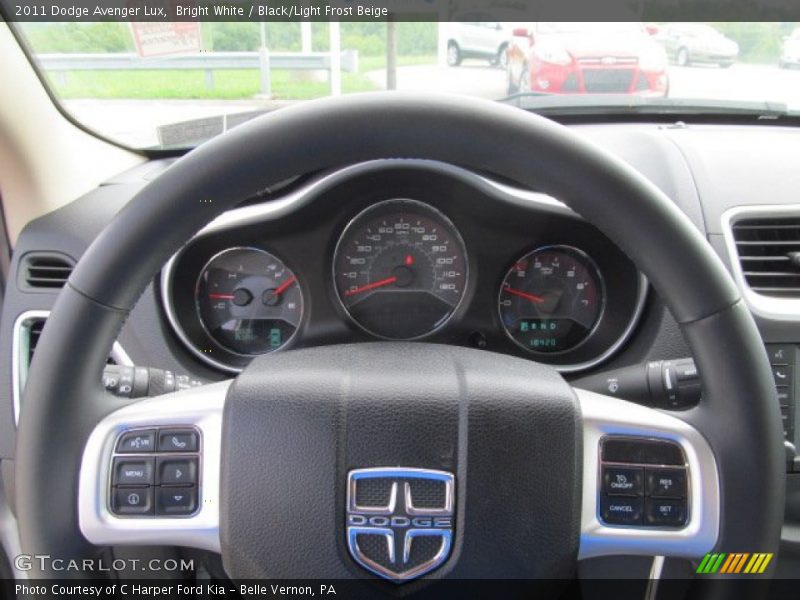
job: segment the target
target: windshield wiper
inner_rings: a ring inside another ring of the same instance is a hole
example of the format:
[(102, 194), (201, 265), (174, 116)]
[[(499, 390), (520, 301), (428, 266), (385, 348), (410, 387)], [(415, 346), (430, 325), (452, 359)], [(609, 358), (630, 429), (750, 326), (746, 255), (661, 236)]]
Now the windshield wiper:
[(498, 101), (546, 115), (597, 115), (620, 114), (657, 115), (720, 115), (749, 116), (761, 118), (772, 118), (800, 116), (800, 112), (788, 109), (787, 104), (776, 102), (755, 102), (685, 98), (656, 98), (622, 95), (563, 95), (543, 94), (536, 93), (518, 93)]

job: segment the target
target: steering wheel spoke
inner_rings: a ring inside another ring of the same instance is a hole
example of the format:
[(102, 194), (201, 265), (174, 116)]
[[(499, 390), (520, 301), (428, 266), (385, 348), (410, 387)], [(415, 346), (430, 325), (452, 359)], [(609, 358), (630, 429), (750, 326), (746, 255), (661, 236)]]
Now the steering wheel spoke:
[(194, 547), (219, 553), (220, 457), (223, 409), (230, 380), (136, 402), (111, 413), (101, 420), (93, 430), (84, 449), (80, 471), (78, 504), (80, 529), (87, 540), (97, 545), (158, 544)]
[(583, 559), (607, 555), (662, 555), (698, 558), (713, 549), (718, 539), (720, 519), (720, 487), (715, 457), (711, 448), (701, 433), (686, 422), (665, 412), (590, 391), (576, 388), (583, 419), (583, 488), (579, 558)]

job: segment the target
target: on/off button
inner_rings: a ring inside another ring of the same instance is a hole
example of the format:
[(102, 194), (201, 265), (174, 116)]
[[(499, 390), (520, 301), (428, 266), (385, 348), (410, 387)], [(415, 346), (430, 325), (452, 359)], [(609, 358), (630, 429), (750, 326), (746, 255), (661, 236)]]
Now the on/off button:
[(612, 467), (603, 467), (603, 493), (611, 495), (639, 496), (643, 494), (643, 468)]

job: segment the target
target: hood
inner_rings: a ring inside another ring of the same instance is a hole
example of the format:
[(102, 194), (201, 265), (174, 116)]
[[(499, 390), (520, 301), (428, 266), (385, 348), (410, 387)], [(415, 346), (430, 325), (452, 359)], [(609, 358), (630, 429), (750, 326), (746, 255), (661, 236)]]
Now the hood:
[(606, 33), (601, 34), (542, 34), (538, 36), (537, 42), (551, 46), (560, 46), (576, 59), (607, 56), (622, 57), (639, 57), (645, 51), (651, 50), (659, 45), (646, 35), (631, 37)]

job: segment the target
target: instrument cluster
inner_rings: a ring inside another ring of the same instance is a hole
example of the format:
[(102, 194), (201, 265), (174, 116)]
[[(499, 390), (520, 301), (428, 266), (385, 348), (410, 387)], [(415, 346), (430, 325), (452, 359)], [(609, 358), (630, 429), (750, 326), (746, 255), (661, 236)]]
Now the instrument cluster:
[[(521, 203), (523, 192), (492, 184), (475, 174), (398, 167), (361, 172), (301, 190), (295, 197), (304, 199), (294, 211), (274, 211), (269, 204), (241, 209), (203, 231), (166, 265), (161, 281), (165, 312), (176, 335), (196, 357), (221, 370), (237, 372), (256, 356), (293, 347), (373, 340), (420, 340), (476, 347), (525, 356), (571, 373), (595, 366), (619, 350), (633, 330), (643, 307), (646, 283), (627, 257), (600, 233), (563, 207), (535, 202), (536, 195), (525, 195), (531, 205)], [(405, 193), (387, 195), (388, 188)], [(399, 175), (398, 185), (388, 185)]]

